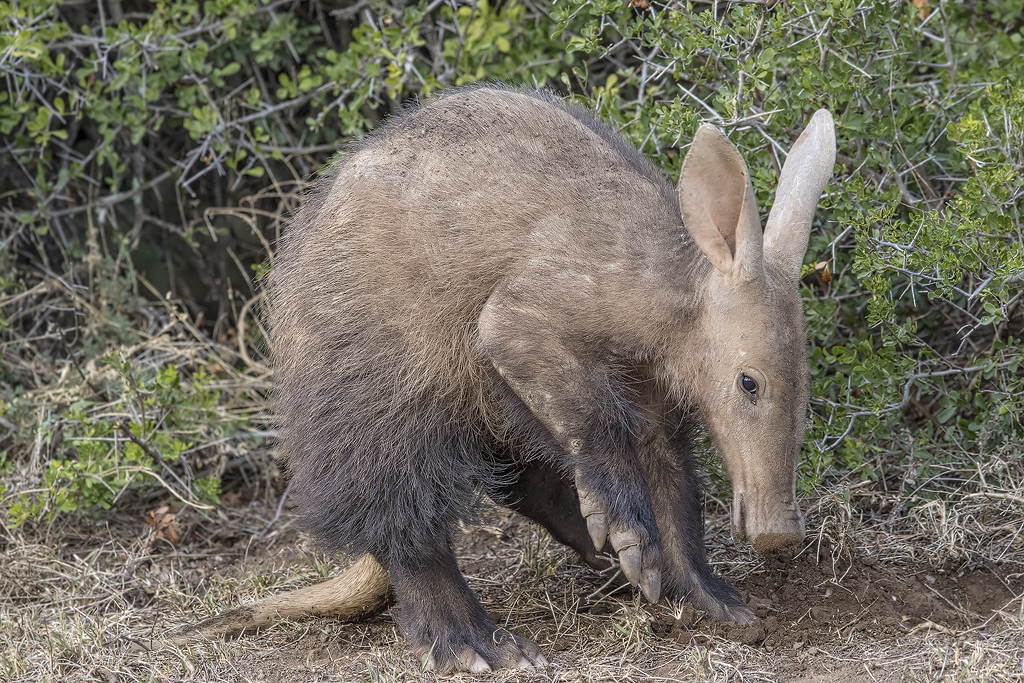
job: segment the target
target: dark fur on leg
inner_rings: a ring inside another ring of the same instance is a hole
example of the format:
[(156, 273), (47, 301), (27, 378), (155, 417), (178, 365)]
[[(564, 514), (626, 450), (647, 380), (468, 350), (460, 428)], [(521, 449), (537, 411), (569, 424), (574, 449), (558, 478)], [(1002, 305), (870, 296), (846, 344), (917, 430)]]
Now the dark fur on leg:
[[(478, 431), (467, 424), (467, 409), (455, 398), (427, 388), (395, 394), (397, 360), (382, 360), (370, 367), (353, 367), (347, 362), (313, 355), (301, 363), (281, 364), (277, 380), (279, 408), (289, 433), (283, 447), (294, 479), (293, 498), (304, 526), (328, 551), (343, 551), (353, 555), (369, 552), (384, 564), (410, 561), (439, 533), (449, 528), (453, 520), (471, 513), (479, 483), (497, 478), (490, 465), (479, 457)], [(331, 342), (348, 354), (365, 354), (367, 346), (376, 345), (378, 357), (392, 352), (403, 353), (392, 339), (389, 351), (375, 333), (363, 341), (355, 334)]]

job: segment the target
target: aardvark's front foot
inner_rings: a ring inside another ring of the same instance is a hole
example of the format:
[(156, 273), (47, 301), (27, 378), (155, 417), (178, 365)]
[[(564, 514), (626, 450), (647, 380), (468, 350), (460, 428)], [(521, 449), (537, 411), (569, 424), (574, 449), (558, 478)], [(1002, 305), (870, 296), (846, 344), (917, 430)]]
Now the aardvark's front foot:
[[(586, 520), (589, 533), (596, 549), (601, 552), (607, 539), (617, 553), (622, 573), (631, 584), (640, 586), (644, 594), (651, 603), (656, 603), (660, 598), (662, 576), (663, 556), (656, 524), (652, 520), (651, 524), (643, 524), (639, 510), (622, 509), (617, 511), (610, 505), (610, 500), (615, 498), (614, 493), (601, 491), (589, 484), (581, 473), (577, 472), (576, 481), (581, 513)], [(623, 507), (623, 497), (629, 502), (628, 496), (618, 496), (619, 507)], [(650, 505), (649, 500), (635, 502)]]

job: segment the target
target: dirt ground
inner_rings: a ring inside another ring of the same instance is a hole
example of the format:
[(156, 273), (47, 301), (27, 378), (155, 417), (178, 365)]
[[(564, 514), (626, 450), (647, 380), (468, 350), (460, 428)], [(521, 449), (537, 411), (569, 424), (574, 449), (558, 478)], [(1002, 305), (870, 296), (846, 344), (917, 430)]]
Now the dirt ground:
[[(939, 523), (961, 514), (954, 507), (903, 525), (873, 523), (839, 495), (809, 504), (807, 543), (788, 555), (763, 560), (730, 538), (726, 510), (709, 510), (708, 549), (717, 570), (739, 590), (760, 618), (747, 628), (711, 622), (685, 605), (649, 605), (629, 587), (601, 590), (606, 581), (529, 521), (495, 507), (458, 535), (460, 565), (496, 622), (540, 643), (552, 666), (531, 672), (498, 672), (481, 680), (610, 681), (951, 681), (1024, 679), (1024, 567), (1014, 559), (1024, 547), (1024, 506), (1009, 504), (990, 510), (988, 519), (1003, 529), (985, 540), (993, 548), (1005, 542), (1004, 555), (952, 551)], [(226, 506), (206, 516), (170, 508), (139, 519), (107, 520), (94, 529), (51, 529), (48, 538), (8, 533), (0, 549), (0, 681), (259, 681), (274, 682), (435, 680), (411, 658), (389, 612), (357, 625), (321, 619), (280, 625), (237, 639), (142, 651), (132, 641), (163, 636), (222, 610), (337, 575), (340, 567), (317, 553), (284, 514), (271, 525), (276, 506), (227, 497)]]

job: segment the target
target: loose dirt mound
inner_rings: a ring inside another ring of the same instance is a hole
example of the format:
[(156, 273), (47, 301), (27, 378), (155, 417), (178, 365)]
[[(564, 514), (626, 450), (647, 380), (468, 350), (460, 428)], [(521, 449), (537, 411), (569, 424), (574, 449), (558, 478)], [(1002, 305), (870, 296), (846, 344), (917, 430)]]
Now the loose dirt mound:
[[(997, 633), (1003, 625), (998, 613), (1013, 608), (1024, 589), (1019, 577), (1001, 568), (982, 566), (951, 573), (926, 566), (881, 565), (867, 557), (840, 570), (838, 578), (830, 565), (819, 564), (810, 552), (790, 562), (778, 558), (763, 565), (736, 583), (760, 619), (746, 628), (709, 622), (686, 606), (676, 620), (673, 615), (657, 614), (652, 625), (655, 634), (685, 644), (711, 644), (717, 636), (771, 653), (792, 650), (796, 655), (849, 645), (856, 639), (885, 643), (908, 639), (918, 634), (940, 634), (951, 636), (973, 630), (982, 633)], [(805, 661), (779, 661), (778, 673), (806, 670)]]

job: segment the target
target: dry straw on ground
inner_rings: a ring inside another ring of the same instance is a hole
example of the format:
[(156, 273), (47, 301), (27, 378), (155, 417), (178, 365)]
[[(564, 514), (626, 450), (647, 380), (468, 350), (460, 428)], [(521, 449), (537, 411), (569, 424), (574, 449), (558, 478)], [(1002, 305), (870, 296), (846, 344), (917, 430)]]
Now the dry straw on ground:
[[(1024, 679), (1024, 511), (1021, 488), (998, 489), (990, 483), (989, 493), (955, 495), (917, 506), (904, 515), (872, 516), (885, 495), (867, 486), (838, 490), (806, 502), (810, 534), (794, 557), (761, 559), (731, 541), (727, 514), (710, 510), (708, 528), (711, 558), (763, 618), (747, 629), (708, 623), (686, 606), (648, 606), (630, 589), (600, 592), (605, 581), (531, 523), (495, 507), (460, 535), (460, 562), (471, 583), (498, 621), (542, 644), (553, 666), (538, 672), (498, 672), (486, 680), (629, 681), (663, 680), (752, 681), (1011, 681)], [(201, 642), (149, 652), (133, 646), (133, 640), (153, 638), (235, 605), (325, 579), (339, 570), (332, 561), (317, 554), (284, 515), (262, 536), (277, 510), (276, 502), (227, 497), (232, 504), (208, 513), (183, 508), (171, 514), (180, 539), (176, 547), (134, 511), (102, 522), (7, 533), (0, 570), (0, 678), (12, 681), (235, 681), (434, 680), (408, 654), (390, 614), (357, 625), (323, 620), (287, 623), (231, 641)]]

